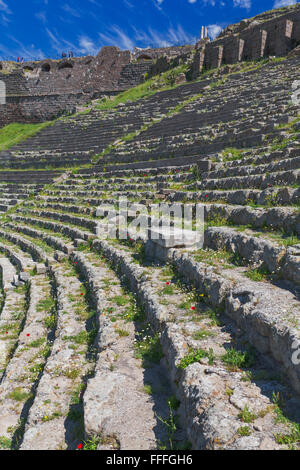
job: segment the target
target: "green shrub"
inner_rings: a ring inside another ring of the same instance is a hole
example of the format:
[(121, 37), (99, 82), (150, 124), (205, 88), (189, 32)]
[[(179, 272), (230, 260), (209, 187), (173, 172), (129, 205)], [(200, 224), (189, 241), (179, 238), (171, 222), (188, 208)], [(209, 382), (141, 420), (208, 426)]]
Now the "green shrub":
[(209, 363), (212, 364), (214, 360), (214, 356), (213, 351), (211, 348), (207, 351), (203, 349), (200, 348), (196, 351), (194, 351), (182, 358), (177, 368), (184, 369), (193, 363), (198, 362), (205, 357), (209, 359)]
[(233, 348), (230, 348), (221, 358), (223, 362), (231, 368), (233, 369), (237, 369), (251, 367), (255, 362), (255, 357), (254, 352), (249, 350), (249, 351), (242, 352), (237, 350)]

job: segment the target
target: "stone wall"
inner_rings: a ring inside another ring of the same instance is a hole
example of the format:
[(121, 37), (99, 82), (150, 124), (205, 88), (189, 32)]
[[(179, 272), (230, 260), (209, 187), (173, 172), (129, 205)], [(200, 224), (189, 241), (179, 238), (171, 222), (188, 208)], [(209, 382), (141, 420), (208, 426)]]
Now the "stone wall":
[(191, 69), (191, 74), (194, 79), (199, 75), (203, 69), (207, 69), (219, 67), (223, 64), (231, 64), (247, 60), (255, 60), (269, 56), (285, 56), (294, 48), (300, 44), (300, 6), (284, 9), (281, 15), (279, 10), (267, 15), (260, 15), (251, 20), (244, 20), (237, 25), (230, 25), (215, 41), (204, 43), (201, 41), (196, 45), (197, 51)]
[(9, 63), (1, 62), (0, 67), (0, 80), (5, 81), (7, 96), (5, 105), (0, 105), (0, 126), (13, 122), (29, 122), (34, 123), (54, 118), (63, 113), (70, 113), (75, 111), (77, 105), (86, 103), (103, 95), (115, 94), (119, 92), (135, 86), (143, 81), (146, 72), (150, 70), (152, 64), (152, 60), (146, 63), (138, 62), (134, 63), (130, 51), (122, 51), (116, 47), (103, 47), (96, 57), (90, 56), (58, 60), (45, 60), (37, 62), (15, 63)]
[(0, 105), (0, 127), (12, 122), (27, 122), (34, 123), (55, 118), (63, 113), (73, 113), (76, 109), (76, 105), (83, 104), (104, 95), (112, 95), (136, 86), (144, 81), (145, 74), (154, 75), (151, 71), (159, 57), (163, 56), (169, 61), (191, 50), (193, 46), (173, 47), (143, 50), (137, 49), (132, 53), (128, 51), (122, 51), (116, 47), (105, 46), (101, 49), (97, 56), (87, 56), (80, 58), (67, 58), (59, 60), (45, 60), (36, 62), (16, 63), (0, 62), (0, 80), (5, 81), (7, 92), (6, 105)]
[(277, 10), (260, 15), (252, 19), (244, 20), (237, 25), (232, 25), (226, 28), (217, 39), (211, 42), (207, 39), (199, 41), (195, 46), (178, 46), (154, 49), (135, 49), (133, 53), (129, 51), (122, 51), (116, 47), (103, 47), (96, 57), (90, 56), (57, 60), (45, 60), (37, 62), (15, 63), (0, 62), (0, 80), (5, 82), (7, 90), (7, 105), (0, 105), (0, 127), (12, 122), (40, 122), (56, 117), (61, 114), (74, 112), (77, 105), (83, 104), (101, 96), (115, 94), (142, 83), (147, 72), (149, 77), (170, 69), (182, 63), (191, 63), (189, 78), (195, 79), (205, 69), (215, 68), (225, 64), (231, 64), (246, 60), (254, 60), (269, 56), (284, 56), (300, 44), (300, 5), (294, 7)]
[(152, 48), (144, 49), (135, 48), (133, 52), (133, 56), (135, 60), (144, 59), (151, 59), (155, 60), (161, 57), (166, 57), (170, 59), (180, 56), (184, 54), (187, 54), (193, 50), (194, 46), (190, 45), (186, 45), (182, 46), (175, 46), (160, 48), (150, 49)]

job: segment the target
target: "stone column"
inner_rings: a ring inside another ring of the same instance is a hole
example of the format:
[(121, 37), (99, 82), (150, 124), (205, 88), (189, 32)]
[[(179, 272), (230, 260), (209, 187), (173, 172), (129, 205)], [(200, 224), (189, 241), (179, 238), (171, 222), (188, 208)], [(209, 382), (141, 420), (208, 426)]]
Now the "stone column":
[(242, 60), (244, 49), (244, 45), (245, 41), (242, 39), (238, 37), (230, 37), (224, 40), (224, 50), (223, 59), (224, 63), (229, 64), (233, 64), (238, 62)]
[(252, 52), (252, 58), (255, 59), (259, 59), (264, 57), (265, 55), (267, 39), (268, 35), (267, 31), (263, 30), (261, 30), (257, 32), (257, 37), (256, 41), (254, 41)]
[(292, 46), (292, 42), (293, 22), (289, 20), (284, 19), (273, 24), (270, 32), (269, 30), (267, 47), (269, 55), (280, 56), (285, 56), (291, 50)]
[(202, 48), (197, 51), (196, 51), (192, 65), (191, 70), (191, 79), (194, 79), (198, 77), (201, 73), (203, 69), (205, 56), (205, 48)]
[(244, 46), (245, 42), (243, 39), (239, 38), (238, 38), (236, 43), (235, 50), (234, 59), (236, 59), (235, 62), (240, 62), (242, 59), (244, 50)]
[(218, 46), (207, 46), (205, 50), (205, 60), (204, 62), (207, 69), (220, 67), (222, 65), (223, 57), (223, 52), (224, 48), (223, 44)]

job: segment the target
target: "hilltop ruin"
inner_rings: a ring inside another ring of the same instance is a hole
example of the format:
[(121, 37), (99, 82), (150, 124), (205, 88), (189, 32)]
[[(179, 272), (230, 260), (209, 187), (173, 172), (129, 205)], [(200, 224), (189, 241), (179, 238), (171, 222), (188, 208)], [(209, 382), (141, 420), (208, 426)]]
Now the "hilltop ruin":
[(139, 50), (137, 47), (133, 52), (123, 51), (116, 47), (103, 47), (97, 56), (56, 60), (45, 60), (36, 62), (16, 63), (0, 63), (0, 79), (6, 83), (7, 91), (7, 103), (5, 107), (0, 105), (0, 126), (16, 121), (21, 122), (39, 122), (53, 118), (63, 113), (73, 113), (77, 104), (84, 104), (103, 95), (113, 95), (142, 83), (148, 77), (161, 73), (182, 63), (191, 62), (190, 79), (196, 79), (204, 70), (248, 60), (255, 60), (270, 56), (285, 56), (300, 44), (300, 6), (289, 7), (263, 14), (249, 20), (244, 20), (237, 25), (229, 26), (212, 42), (206, 36), (194, 45)]
[[(40, 125), (25, 126), (15, 123), (0, 129), (0, 217), (0, 450), (160, 450), (199, 450), (300, 450), (300, 60), (298, 43), (299, 6), (268, 12), (228, 28), (213, 42), (204, 37), (196, 47), (123, 51), (113, 48), (102, 49), (97, 57), (22, 64), (12, 71), (13, 64), (3, 64), (1, 77), (5, 77), (9, 93), (7, 105), (1, 108), (2, 124), (11, 120), (38, 121), (92, 98), (116, 93), (145, 78), (144, 85), (106, 99), (97, 99), (83, 110)], [(191, 217), (187, 228), (181, 215), (188, 213)], [(10, 140), (10, 133), (21, 133), (19, 140)], [(24, 128), (34, 128), (33, 134), (22, 134)], [(159, 73), (148, 80), (142, 74)]]

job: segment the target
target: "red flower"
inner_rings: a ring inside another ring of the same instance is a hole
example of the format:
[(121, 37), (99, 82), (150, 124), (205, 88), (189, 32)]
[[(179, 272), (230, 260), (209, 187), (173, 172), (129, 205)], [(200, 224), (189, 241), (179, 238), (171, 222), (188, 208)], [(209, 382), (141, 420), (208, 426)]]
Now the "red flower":
[(79, 445), (78, 443), (77, 449), (82, 449), (83, 448), (83, 444), (81, 442)]
[(31, 334), (27, 334), (27, 337), (31, 336), (29, 335)]
[(195, 306), (191, 306), (191, 310), (195, 310)]
[(169, 285), (170, 283), (171, 282), (166, 282), (166, 285)]

